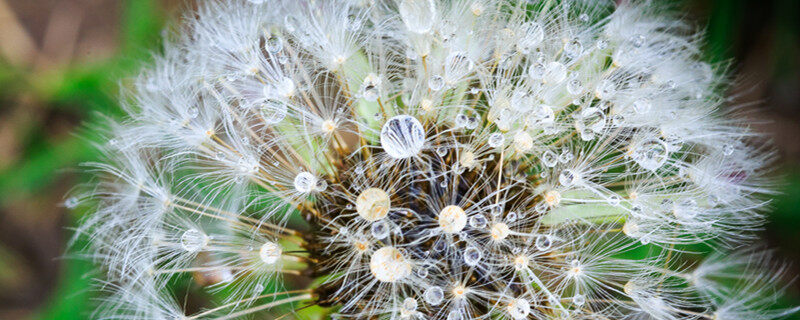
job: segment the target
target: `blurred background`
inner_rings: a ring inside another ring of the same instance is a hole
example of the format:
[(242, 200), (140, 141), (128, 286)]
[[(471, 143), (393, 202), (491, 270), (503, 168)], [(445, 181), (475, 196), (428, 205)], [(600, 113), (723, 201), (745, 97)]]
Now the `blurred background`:
[[(177, 20), (181, 12), (192, 4), (185, 0), (0, 0), (0, 319), (86, 319), (91, 309), (92, 293), (87, 290), (91, 280), (85, 275), (93, 268), (89, 262), (63, 258), (74, 225), (83, 213), (66, 210), (63, 205), (64, 195), (72, 186), (89, 179), (77, 170), (78, 163), (93, 160), (98, 156), (83, 133), (85, 126), (97, 120), (99, 114), (121, 116), (115, 97), (121, 79), (134, 75), (158, 47), (163, 26)], [(779, 257), (791, 263), (790, 276), (800, 275), (800, 105), (800, 3), (795, 0), (659, 0), (674, 2), (691, 22), (707, 29), (706, 50), (710, 62), (734, 61), (732, 94), (743, 107), (754, 128), (771, 136), (780, 152), (781, 157), (775, 174), (781, 182), (782, 193), (775, 199), (769, 223), (761, 235), (767, 246), (775, 249)], [(780, 305), (800, 305), (800, 281), (790, 285), (788, 297)]]

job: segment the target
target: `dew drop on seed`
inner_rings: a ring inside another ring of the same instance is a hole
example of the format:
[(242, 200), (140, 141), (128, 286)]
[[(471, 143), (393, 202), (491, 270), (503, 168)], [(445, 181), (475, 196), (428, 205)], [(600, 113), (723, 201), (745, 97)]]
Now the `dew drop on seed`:
[(544, 29), (540, 23), (530, 21), (523, 24), (520, 28), (520, 32), (521, 36), (517, 42), (517, 47), (520, 52), (527, 53), (531, 52), (534, 49), (543, 41), (544, 37)]
[(288, 105), (281, 101), (273, 99), (264, 99), (260, 104), (260, 110), (263, 117), (264, 122), (270, 125), (279, 123), (285, 118), (288, 112)]
[(583, 22), (589, 22), (590, 17), (589, 16), (588, 14), (584, 13), (583, 13), (579, 15), (579, 20)]
[(560, 174), (558, 179), (560, 184), (564, 186), (571, 186), (576, 183), (577, 178), (576, 174), (571, 170), (567, 169), (568, 170), (563, 170)]
[(542, 251), (546, 251), (550, 249), (552, 245), (552, 241), (549, 235), (538, 235), (535, 241), (535, 245), (538, 250)]
[(462, 114), (458, 114), (455, 118), (455, 126), (459, 128), (467, 126), (468, 118), (466, 115)]
[(573, 39), (567, 42), (564, 46), (564, 51), (567, 56), (572, 57), (576, 57), (581, 55), (583, 50), (583, 46), (581, 42), (578, 38), (573, 38)]
[(469, 117), (465, 126), (467, 130), (473, 130), (477, 128), (479, 124), (479, 122), (478, 118), (474, 117)]
[(724, 144), (722, 148), (723, 154), (727, 156), (729, 156), (733, 154), (735, 150), (735, 147), (731, 144)]
[(558, 160), (558, 159), (557, 155), (552, 151), (548, 150), (542, 154), (541, 158), (542, 164), (546, 166), (547, 167), (553, 167), (557, 164)]
[(262, 261), (266, 264), (270, 265), (276, 263), (279, 259), (281, 257), (282, 251), (281, 247), (277, 244), (273, 242), (268, 241), (262, 245), (259, 251), (259, 256)]
[(387, 223), (383, 220), (378, 220), (380, 221), (373, 222), (371, 226), (371, 233), (375, 239), (381, 240), (387, 237), (388, 237), (389, 233), (390, 233), (390, 229)]
[(574, 155), (569, 151), (565, 149), (566, 150), (563, 150), (559, 156), (559, 162), (563, 163), (567, 163), (573, 159), (574, 157)]
[(512, 211), (513, 212), (509, 212), (505, 219), (506, 219), (507, 222), (511, 223), (516, 221), (518, 217), (518, 215), (516, 212)]
[(655, 171), (665, 164), (668, 158), (668, 147), (665, 142), (660, 139), (647, 139), (635, 145), (631, 154), (631, 158), (641, 167), (651, 171)]
[(378, 77), (374, 75), (369, 75), (364, 81), (361, 88), (361, 94), (363, 98), (367, 101), (372, 102), (376, 101), (379, 97), (380, 91), (380, 82)]
[(78, 200), (76, 197), (68, 197), (64, 202), (64, 206), (68, 209), (73, 209), (76, 207), (77, 207), (79, 201)]
[(475, 247), (470, 246), (465, 249), (464, 254), (464, 261), (467, 265), (472, 266), (473, 266), (477, 265), (480, 261), (482, 257), (482, 255), (480, 251)]
[(437, 147), (435, 151), (436, 151), (437, 155), (441, 156), (439, 157), (444, 157), (447, 153), (447, 148), (445, 147), (439, 146), (441, 147)]
[(440, 305), (444, 298), (444, 293), (441, 287), (437, 286), (432, 286), (427, 289), (424, 293), (424, 299), (429, 305), (434, 306)]
[(618, 195), (615, 194), (608, 197), (610, 198), (607, 199), (607, 203), (612, 206), (618, 206), (621, 202), (621, 197)]
[(180, 242), (182, 248), (188, 252), (196, 252), (198, 251), (208, 244), (209, 239), (205, 234), (198, 230), (194, 229), (190, 229), (185, 231), (181, 237)]
[(548, 83), (554, 84), (561, 83), (565, 79), (567, 74), (567, 70), (565, 65), (559, 62), (551, 62), (547, 65), (545, 73), (543, 77), (543, 82)]
[(482, 215), (475, 215), (470, 218), (470, 219), (469, 223), (471, 227), (478, 229), (480, 229), (484, 228), (488, 224), (488, 220)]
[(416, 33), (426, 33), (430, 31), (435, 23), (437, 14), (434, 0), (403, 0), (399, 5), (398, 10), (402, 20), (409, 31)]
[(608, 41), (604, 40), (598, 40), (595, 45), (595, 47), (599, 50), (603, 50), (607, 48), (608, 46)]
[(418, 303), (416, 299), (409, 297), (404, 299), (401, 308), (401, 316), (408, 316), (413, 315), (416, 311), (418, 307)]
[(645, 114), (649, 112), (651, 108), (652, 104), (651, 103), (648, 99), (639, 99), (633, 102), (633, 110), (638, 114)]
[(567, 84), (566, 88), (569, 93), (573, 95), (577, 95), (581, 93), (582, 93), (583, 90), (581, 81), (577, 79), (571, 79)]
[(545, 73), (546, 69), (545, 65), (541, 63), (538, 62), (533, 64), (528, 68), (528, 75), (531, 79), (536, 80), (542, 79)]
[(314, 175), (308, 172), (299, 172), (294, 179), (294, 186), (297, 191), (303, 193), (307, 193), (312, 191), (316, 185), (318, 179)]
[(414, 117), (407, 115), (399, 115), (389, 119), (383, 126), (380, 135), (381, 146), (388, 155), (396, 159), (402, 159), (412, 157), (419, 153), (425, 142), (425, 133), (422, 124)]
[(598, 98), (602, 100), (607, 100), (613, 98), (616, 93), (617, 89), (616, 90), (616, 85), (613, 81), (609, 80), (602, 80), (596, 87), (595, 93)]
[(429, 274), (429, 270), (428, 267), (424, 266), (422, 266), (417, 269), (417, 276), (421, 278), (427, 278)]
[(447, 56), (445, 60), (444, 71), (445, 76), (449, 82), (453, 82), (461, 79), (470, 73), (474, 68), (474, 62), (468, 57), (466, 53), (459, 51), (453, 51)]
[(502, 213), (503, 210), (502, 209), (500, 206), (493, 206), (490, 211), (492, 215), (493, 216), (497, 217), (498, 216)]
[(508, 304), (507, 309), (510, 316), (514, 319), (526, 319), (530, 313), (531, 309), (530, 304), (527, 300), (522, 298), (517, 298), (519, 299), (515, 299)]
[(581, 306), (585, 304), (586, 300), (585, 296), (580, 294), (576, 294), (572, 299), (573, 303), (577, 306)]
[(464, 320), (464, 316), (463, 316), (462, 312), (454, 310), (449, 312), (447, 317), (446, 320)]
[(282, 51), (283, 47), (283, 42), (280, 37), (273, 35), (271, 35), (266, 41), (265, 45), (265, 49), (272, 54), (276, 54), (281, 51)]
[(187, 109), (187, 114), (190, 119), (194, 119), (198, 117), (199, 113), (199, 111), (197, 107), (191, 107)]
[(502, 147), (505, 139), (503, 134), (502, 133), (496, 132), (497, 133), (492, 133), (489, 137), (487, 143), (488, 141), (489, 146), (490, 146), (494, 148)]
[(428, 84), (429, 88), (433, 91), (437, 91), (441, 90), (444, 86), (445, 82), (441, 75), (434, 75), (432, 76), (431, 76), (428, 82)]

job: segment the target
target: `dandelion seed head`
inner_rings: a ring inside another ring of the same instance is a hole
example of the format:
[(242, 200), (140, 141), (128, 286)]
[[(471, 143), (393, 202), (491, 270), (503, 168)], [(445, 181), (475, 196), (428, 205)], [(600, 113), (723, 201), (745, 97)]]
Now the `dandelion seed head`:
[[(767, 174), (775, 153), (727, 104), (725, 66), (703, 62), (702, 36), (667, 7), (652, 1), (376, 0), (233, 0), (201, 2), (166, 38), (153, 63), (125, 88), (122, 103), (127, 116), (98, 130), (103, 161), (87, 164), (96, 178), (79, 194), (69, 196), (63, 205), (93, 210), (77, 233), (88, 238), (90, 255), (104, 271), (100, 286), (107, 294), (95, 317), (113, 319), (279, 318), (277, 312), (316, 305), (332, 319), (726, 319), (771, 320), (797, 311), (773, 307), (783, 272), (764, 253), (722, 253), (753, 242), (775, 185)], [(700, 245), (716, 253), (703, 260), (686, 256)], [(194, 304), (210, 294), (217, 298), (198, 309)], [(188, 290), (183, 296), (172, 292), (176, 283)]]

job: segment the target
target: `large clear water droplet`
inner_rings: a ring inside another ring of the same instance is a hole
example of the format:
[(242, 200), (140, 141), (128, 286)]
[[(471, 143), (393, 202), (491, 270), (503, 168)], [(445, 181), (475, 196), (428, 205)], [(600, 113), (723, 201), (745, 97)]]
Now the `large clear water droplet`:
[(441, 287), (437, 286), (432, 286), (427, 289), (424, 293), (424, 299), (429, 305), (434, 306), (440, 305), (444, 298), (444, 293)]
[(631, 154), (631, 158), (641, 167), (651, 171), (655, 171), (665, 164), (668, 158), (668, 147), (666, 143), (660, 139), (648, 139), (638, 142), (633, 148)]
[(385, 238), (389, 235), (390, 231), (390, 229), (388, 225), (384, 220), (374, 222), (371, 226), (371, 233), (376, 239), (380, 240)]
[(288, 112), (288, 105), (280, 100), (270, 99), (265, 99), (258, 104), (265, 123), (270, 124), (275, 124), (281, 122), (286, 116)]
[(474, 62), (469, 58), (465, 52), (457, 51), (452, 51), (446, 58), (444, 68), (444, 72), (447, 82), (451, 83), (460, 80), (469, 74), (474, 69)]
[(297, 191), (303, 193), (307, 193), (313, 190), (317, 183), (317, 178), (312, 174), (308, 172), (299, 172), (294, 179), (294, 186)]
[(465, 263), (470, 266), (474, 266), (478, 264), (480, 261), (482, 257), (480, 250), (475, 247), (469, 246), (464, 252), (464, 257), (463, 255), (464, 261)]
[(535, 245), (538, 250), (542, 251), (546, 251), (550, 249), (552, 245), (552, 241), (550, 236), (546, 235), (538, 235), (535, 241)]
[(519, 38), (517, 42), (517, 47), (519, 51), (525, 53), (529, 53), (538, 46), (543, 41), (544, 37), (544, 29), (540, 23), (534, 22), (526, 22), (521, 26), (520, 31), (521, 36)]
[(426, 33), (430, 31), (435, 23), (437, 14), (434, 0), (402, 0), (398, 8), (401, 18), (409, 31), (416, 33)]
[(422, 124), (414, 117), (407, 115), (399, 115), (389, 119), (383, 126), (380, 135), (381, 146), (387, 154), (393, 158), (402, 159), (412, 157), (418, 154), (424, 145), (425, 141), (425, 133)]
[(522, 298), (518, 298), (509, 303), (507, 307), (508, 312), (510, 316), (514, 319), (526, 319), (530, 313), (531, 309), (530, 304), (527, 300)]
[(494, 133), (492, 133), (489, 137), (487, 143), (488, 141), (489, 146), (493, 147), (494, 148), (502, 147), (504, 144), (505, 138), (503, 134), (498, 132)]
[(208, 244), (209, 240), (208, 236), (202, 232), (196, 229), (190, 229), (185, 231), (181, 237), (180, 242), (182, 248), (188, 252), (197, 252)]

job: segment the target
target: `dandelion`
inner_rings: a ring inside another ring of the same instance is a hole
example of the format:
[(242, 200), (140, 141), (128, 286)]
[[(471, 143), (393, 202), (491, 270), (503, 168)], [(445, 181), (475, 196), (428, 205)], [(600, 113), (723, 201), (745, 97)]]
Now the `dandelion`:
[[(68, 199), (66, 207), (84, 206), (94, 211), (77, 231), (90, 239), (89, 253), (105, 270), (100, 286), (106, 297), (94, 316), (103, 319), (283, 319), (316, 305), (336, 319), (777, 319), (795, 311), (771, 306), (785, 284), (766, 253), (729, 253), (733, 248), (748, 244), (761, 225), (773, 184), (766, 177), (774, 154), (744, 122), (723, 109), (725, 80), (719, 68), (700, 60), (700, 35), (653, 2), (478, 0), (267, 0), (206, 1), (166, 38), (164, 48), (124, 95), (126, 119), (108, 124), (102, 162), (88, 164), (97, 181)], [(702, 263), (686, 252), (713, 251)]]

